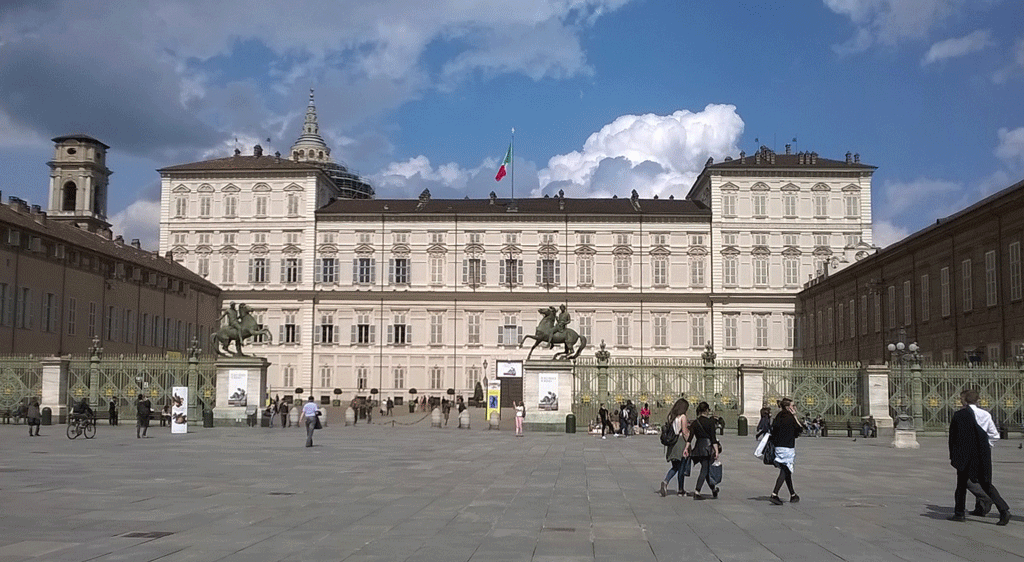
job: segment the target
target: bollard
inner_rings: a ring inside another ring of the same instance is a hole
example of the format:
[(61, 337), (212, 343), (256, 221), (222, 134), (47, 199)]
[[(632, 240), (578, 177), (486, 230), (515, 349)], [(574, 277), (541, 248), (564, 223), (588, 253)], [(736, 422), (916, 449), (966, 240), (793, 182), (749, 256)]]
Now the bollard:
[(824, 437), (828, 437), (828, 430), (827, 423), (823, 420), (821, 424), (821, 436)]
[(41, 412), (41, 425), (48, 425), (46, 426), (52, 425), (52, 409), (49, 407), (44, 407)]
[(848, 437), (852, 437), (853, 435), (852, 434), (853, 430), (852, 423), (849, 421), (847, 421), (847, 431)]
[(999, 431), (1000, 439), (1004, 440), (1009, 438), (1008, 437), (1008, 429), (1005, 423), (1004, 421), (999, 427)]
[(437, 428), (441, 428), (441, 417), (442, 417), (440, 409), (436, 406), (431, 413), (431, 427)]
[(491, 413), (489, 421), (489, 429), (494, 430), (499, 429), (499, 415), (497, 411)]
[(213, 410), (208, 408), (203, 410), (203, 428), (210, 428), (214, 427)]
[(345, 426), (355, 425), (355, 413), (352, 407), (350, 405), (345, 411)]
[(572, 433), (576, 433), (576, 418), (573, 413), (569, 413), (566, 417), (565, 424), (565, 431), (567, 434)]
[(262, 413), (260, 423), (260, 427), (268, 428), (271, 427), (270, 421), (272, 415), (265, 410)]
[(737, 419), (737, 436), (748, 436), (748, 422), (746, 417), (741, 415)]
[(459, 415), (459, 427), (463, 429), (470, 429), (470, 419), (469, 410), (465, 408)]

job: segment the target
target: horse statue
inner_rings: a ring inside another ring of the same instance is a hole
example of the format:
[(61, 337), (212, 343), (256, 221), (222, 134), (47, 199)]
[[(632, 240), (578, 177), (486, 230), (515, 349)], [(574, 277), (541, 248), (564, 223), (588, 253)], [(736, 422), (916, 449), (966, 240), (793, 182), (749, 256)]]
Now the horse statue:
[[(553, 360), (573, 360), (579, 357), (586, 346), (587, 340), (572, 329), (567, 327), (556, 331), (556, 325), (558, 318), (558, 313), (554, 307), (538, 309), (543, 318), (538, 325), (534, 335), (525, 335), (519, 345), (520, 349), (528, 338), (533, 339), (534, 343), (528, 355), (527, 360), (532, 356), (532, 352), (542, 343), (551, 342), (552, 346), (556, 344), (563, 344), (563, 351), (558, 352), (553, 356)], [(580, 346), (576, 347), (578, 341)]]
[[(218, 354), (228, 356), (244, 356), (242, 345), (246, 339), (256, 336), (262, 336), (271, 341), (270, 331), (265, 327), (260, 327), (252, 313), (253, 309), (244, 303), (239, 305), (236, 313), (233, 302), (226, 314), (230, 322), (222, 326), (216, 331), (211, 334), (211, 339)], [(233, 341), (235, 345), (236, 351), (232, 352), (229, 347)]]

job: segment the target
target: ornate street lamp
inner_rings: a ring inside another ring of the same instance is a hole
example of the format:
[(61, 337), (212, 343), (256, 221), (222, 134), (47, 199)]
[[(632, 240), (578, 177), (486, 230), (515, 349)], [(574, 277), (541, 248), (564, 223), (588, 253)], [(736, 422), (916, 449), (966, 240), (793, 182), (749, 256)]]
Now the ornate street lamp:
[[(896, 429), (920, 431), (923, 427), (923, 400), (921, 370), (921, 359), (920, 349), (916, 341), (906, 345), (902, 340), (897, 342), (888, 344), (887, 348), (891, 355), (893, 362), (899, 362), (901, 383), (904, 379), (904, 365), (909, 362), (911, 373), (911, 397), (912, 419), (906, 415), (905, 408), (896, 425)], [(905, 339), (905, 330), (900, 330), (900, 340)]]

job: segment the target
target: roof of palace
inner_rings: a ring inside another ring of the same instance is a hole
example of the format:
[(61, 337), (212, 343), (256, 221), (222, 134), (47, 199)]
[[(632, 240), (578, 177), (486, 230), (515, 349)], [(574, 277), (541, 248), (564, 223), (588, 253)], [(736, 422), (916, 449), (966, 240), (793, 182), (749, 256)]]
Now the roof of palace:
[(313, 163), (297, 162), (273, 155), (247, 156), (238, 154), (233, 156), (165, 167), (158, 170), (159, 173), (174, 172), (211, 171), (266, 171), (279, 170), (312, 171), (320, 170), (323, 168)]

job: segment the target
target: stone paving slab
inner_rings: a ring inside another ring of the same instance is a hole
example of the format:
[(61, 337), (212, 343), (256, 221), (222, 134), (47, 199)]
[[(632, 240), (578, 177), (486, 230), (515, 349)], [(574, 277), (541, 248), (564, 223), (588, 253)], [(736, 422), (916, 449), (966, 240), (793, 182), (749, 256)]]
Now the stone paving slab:
[(751, 456), (753, 437), (723, 436), (725, 477), (719, 499), (699, 502), (689, 497), (659, 497), (658, 486), (668, 467), (656, 435), (602, 439), (587, 434), (533, 433), (517, 439), (506, 419), (500, 431), (488, 431), (479, 411), (470, 430), (434, 429), (422, 412), (348, 427), (335, 423), (316, 434), (314, 448), (305, 448), (301, 428), (196, 428), (180, 437), (153, 426), (148, 439), (136, 439), (133, 426), (100, 426), (96, 440), (67, 440), (62, 426), (42, 427), (43, 437), (29, 437), (22, 426), (0, 426), (0, 561), (192, 561), (221, 562), (336, 561), (555, 562), (608, 560), (623, 561), (891, 561), (1024, 560), (1024, 452), (1019, 439), (1001, 443), (994, 452), (995, 482), (1017, 516), (1008, 527), (997, 527), (995, 515), (949, 523), (955, 474), (948, 464), (944, 437), (922, 437), (919, 450), (895, 450), (881, 439), (807, 438), (798, 440), (795, 483), (803, 501), (774, 507), (766, 501), (777, 472)]

